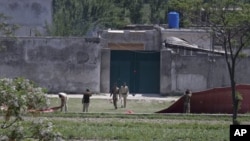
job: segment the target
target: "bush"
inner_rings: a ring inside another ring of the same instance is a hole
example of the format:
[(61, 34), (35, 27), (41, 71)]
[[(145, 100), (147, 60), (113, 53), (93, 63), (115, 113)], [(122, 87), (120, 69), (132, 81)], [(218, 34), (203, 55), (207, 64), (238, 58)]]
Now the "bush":
[(53, 133), (53, 124), (46, 120), (41, 122), (37, 122), (38, 124), (35, 123), (31, 125), (33, 127), (25, 130), (31, 130), (28, 132), (24, 132), (25, 128), (23, 126), (23, 120), (22, 116), (31, 110), (35, 110), (45, 108), (49, 105), (49, 101), (48, 101), (45, 93), (45, 89), (38, 87), (31, 81), (27, 79), (21, 78), (15, 78), (13, 79), (5, 78), (0, 80), (0, 103), (3, 115), (4, 115), (4, 122), (1, 126), (1, 130), (2, 129), (8, 130), (4, 136), (0, 134), (0, 139), (7, 138), (6, 140), (22, 140), (23, 138), (27, 138), (26, 133), (33, 133), (30, 137), (48, 141), (59, 137), (61, 135), (58, 133)]

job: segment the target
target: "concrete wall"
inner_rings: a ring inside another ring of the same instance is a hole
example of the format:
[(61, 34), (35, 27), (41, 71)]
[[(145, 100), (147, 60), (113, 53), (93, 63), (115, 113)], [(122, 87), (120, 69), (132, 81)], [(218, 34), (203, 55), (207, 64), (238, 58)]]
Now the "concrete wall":
[(51, 92), (56, 92), (63, 91), (73, 93), (79, 93), (85, 91), (86, 88), (90, 88), (93, 92), (94, 91), (100, 92), (100, 72), (101, 56), (100, 52), (101, 48), (100, 44), (88, 41), (84, 38), (30, 38), (18, 38), (17, 40), (13, 40), (9, 39), (1, 43), (8, 47), (0, 52), (0, 78), (7, 77), (13, 78), (16, 77), (24, 77), (32, 80), (41, 86), (47, 88)]
[[(110, 82), (110, 55), (111, 51), (107, 45), (110, 42), (122, 42), (125, 35), (116, 36), (108, 33), (100, 37), (102, 38), (77, 38), (23, 37), (18, 37), (17, 39), (1, 38), (0, 41), (2, 46), (6, 46), (6, 49), (2, 49), (0, 53), (0, 78), (8, 77), (12, 78), (20, 76), (33, 80), (41, 86), (47, 88), (51, 92), (56, 92), (63, 91), (73, 93), (82, 93), (86, 88), (90, 88), (92, 91), (103, 92), (109, 92)], [(198, 91), (215, 87), (230, 86), (230, 81), (226, 64), (223, 56), (210, 56), (206, 55), (190, 56), (183, 56), (173, 53), (167, 49), (164, 48), (160, 50), (161, 54), (160, 59), (160, 93), (165, 94), (173, 92), (182, 92), (188, 88), (194, 91)], [(250, 58), (245, 58), (238, 61), (237, 66), (236, 83), (250, 83), (249, 77), (250, 75)], [(137, 42), (144, 43), (148, 50), (156, 50), (160, 48), (159, 43), (154, 43), (157, 41), (150, 41), (150, 37), (159, 36), (152, 31), (151, 31), (147, 38), (137, 37), (137, 41), (131, 34), (124, 42)]]
[(0, 13), (2, 13), (6, 16), (12, 18), (8, 20), (8, 23), (12, 24), (16, 24), (20, 26), (19, 31), (18, 29), (15, 33), (16, 36), (33, 36), (36, 34), (46, 35), (46, 25), (51, 25), (52, 23), (52, 0), (0, 0)]
[[(36, 34), (46, 35), (46, 26), (52, 24), (52, 0), (0, 0), (0, 12), (12, 18), (7, 23), (20, 25), (20, 29), (14, 34), (18, 36), (17, 40), (7, 39), (0, 44), (8, 47), (0, 52), (0, 78), (9, 77), (13, 78), (19, 76), (25, 77), (34, 81), (43, 87), (47, 88), (51, 92), (65, 91), (66, 92), (78, 93), (84, 91), (87, 87), (94, 91), (103, 92), (109, 92), (110, 82), (110, 58), (111, 50), (108, 45), (110, 43), (121, 44), (125, 43), (132, 44), (143, 44), (144, 50), (151, 51), (161, 51), (160, 68), (160, 93), (180, 92), (188, 88), (194, 91), (204, 90), (209, 88), (226, 86), (230, 85), (230, 81), (227, 68), (225, 62), (224, 57), (218, 56), (181, 56), (177, 54), (173, 54), (162, 46), (162, 42), (166, 37), (173, 36), (184, 39), (191, 43), (198, 45), (199, 47), (208, 49), (212, 47), (212, 40), (209, 33), (201, 30), (181, 29), (167, 29), (163, 30), (159, 28), (155, 27), (151, 30), (104, 30), (100, 35), (100, 43), (95, 40), (84, 38), (73, 38), (19, 37), (21, 36), (36, 36)], [(250, 74), (249, 57), (239, 61), (236, 72), (236, 77), (237, 83), (250, 83), (248, 77)]]
[(102, 92), (109, 92), (110, 84), (110, 55), (111, 51), (108, 46), (108, 43), (139, 43), (144, 44), (145, 50), (159, 50), (161, 43), (157, 40), (161, 39), (158, 32), (154, 30), (150, 30), (146, 31), (140, 32), (130, 31), (126, 31), (122, 34), (116, 33), (116, 34), (105, 31), (100, 35), (100, 42), (96, 42), (96, 40), (92, 40), (85, 38), (57, 38), (35, 37), (20, 37), (15, 41), (8, 41), (4, 43), (8, 46), (6, 51), (0, 52), (0, 77), (12, 77), (22, 76), (33, 80), (42, 86), (48, 88), (50, 92), (64, 91), (78, 93), (84, 90), (88, 87), (95, 91)]
[[(162, 61), (161, 70), (162, 70), (161, 75), (161, 89), (161, 93), (165, 94), (173, 92), (181, 92), (186, 91), (184, 90), (188, 88), (194, 91), (199, 91), (216, 87), (221, 87), (230, 86), (230, 79), (227, 66), (225, 60), (224, 56), (210, 56), (206, 55), (198, 56), (181, 56), (178, 54), (171, 54), (171, 52), (166, 50), (162, 50), (162, 55), (164, 55), (160, 57), (167, 61)], [(250, 57), (239, 60), (236, 67), (236, 75), (235, 79), (238, 84), (249, 84), (250, 80), (248, 79), (250, 75), (250, 65), (246, 65), (250, 63)]]
[(111, 50), (107, 48), (105, 48), (101, 50), (101, 71), (100, 86), (100, 91), (103, 92), (107, 93), (110, 92), (110, 70), (111, 54)]
[(106, 44), (106, 48), (110, 48), (108, 47), (108, 43), (118, 43), (116, 44), (123, 43), (143, 43), (144, 45), (144, 50), (160, 50), (161, 44), (159, 32), (158, 32), (155, 30), (145, 30), (141, 31), (127, 30), (121, 30), (117, 31), (113, 30), (106, 30), (101, 34), (101, 38)]
[[(101, 91), (108, 92), (109, 87), (110, 83), (110, 60), (110, 50), (107, 43), (143, 43), (145, 46), (145, 50), (152, 50), (161, 52), (160, 61), (160, 93), (164, 94), (174, 92), (182, 92), (188, 88), (194, 91), (198, 91), (216, 87), (230, 86), (230, 80), (225, 60), (223, 56), (213, 56), (204, 54), (196, 56), (183, 56), (179, 54), (175, 54), (165, 48), (161, 46), (161, 42), (158, 38), (163, 39), (168, 36), (175, 36), (196, 44), (203, 48), (211, 48), (212, 39), (210, 37), (210, 33), (200, 30), (191, 31), (181, 30), (176, 31), (169, 29), (171, 30), (163, 30), (161, 34), (159, 34), (158, 30), (134, 31), (123, 30), (115, 31), (104, 31), (101, 35), (102, 44), (106, 49), (102, 51), (102, 56), (101, 83)], [(250, 58), (246, 58), (238, 62), (236, 73), (236, 79), (238, 83), (250, 83), (246, 76), (250, 75), (250, 65), (248, 68), (247, 63), (250, 62)]]
[(173, 66), (172, 68), (172, 61), (171, 56), (172, 58), (171, 52), (166, 49), (162, 49), (164, 50), (161, 50), (160, 57), (160, 93), (164, 94), (166, 93), (170, 93), (172, 90), (172, 78), (171, 78), (173, 73), (172, 70)]

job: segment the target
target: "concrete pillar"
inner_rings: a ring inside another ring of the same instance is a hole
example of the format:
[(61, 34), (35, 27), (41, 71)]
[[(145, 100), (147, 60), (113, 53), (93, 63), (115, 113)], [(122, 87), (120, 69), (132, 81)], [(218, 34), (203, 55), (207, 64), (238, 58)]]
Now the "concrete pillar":
[(172, 91), (171, 74), (171, 68), (172, 60), (171, 51), (170, 51), (166, 49), (162, 49), (160, 53), (160, 92), (162, 95), (166, 95), (170, 93)]
[(101, 49), (101, 69), (100, 74), (101, 72), (100, 79), (100, 92), (105, 93), (109, 93), (110, 89), (110, 70), (111, 54), (111, 50), (108, 48), (105, 48)]

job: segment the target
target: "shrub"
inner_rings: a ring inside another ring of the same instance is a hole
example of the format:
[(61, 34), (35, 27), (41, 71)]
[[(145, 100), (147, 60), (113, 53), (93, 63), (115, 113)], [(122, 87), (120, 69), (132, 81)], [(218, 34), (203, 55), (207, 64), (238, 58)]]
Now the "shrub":
[[(25, 133), (23, 125), (23, 120), (22, 116), (31, 110), (35, 110), (45, 108), (47, 108), (49, 102), (46, 97), (46, 90), (42, 88), (37, 86), (31, 81), (27, 79), (21, 78), (15, 78), (13, 79), (5, 78), (0, 80), (0, 103), (3, 115), (5, 116), (4, 121), (1, 126), (1, 130), (2, 129), (8, 130), (7, 135), (4, 136), (0, 135), (0, 139), (7, 138), (6, 140), (20, 140), (24, 138), (37, 138), (40, 140), (44, 140), (48, 141), (59, 137), (61, 135), (58, 133), (53, 133), (53, 124), (46, 120), (42, 120), (42, 122), (35, 122), (31, 126), (33, 127), (25, 130), (31, 130)], [(32, 135), (28, 137), (25, 134), (30, 132)]]

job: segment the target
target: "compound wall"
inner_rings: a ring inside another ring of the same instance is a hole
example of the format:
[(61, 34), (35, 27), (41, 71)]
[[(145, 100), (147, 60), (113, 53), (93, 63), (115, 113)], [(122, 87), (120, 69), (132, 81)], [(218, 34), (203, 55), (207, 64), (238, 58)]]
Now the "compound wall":
[(2, 13), (10, 18), (8, 21), (9, 24), (15, 24), (19, 26), (19, 28), (15, 33), (16, 36), (29, 36), (42, 35), (46, 35), (47, 27), (48, 26), (52, 24), (52, 14), (53, 16), (52, 9), (52, 0), (0, 0), (0, 13)]
[(90, 40), (86, 41), (86, 38), (48, 38), (42, 37), (40, 38), (36, 37), (32, 38), (20, 37), (15, 40), (6, 38), (1, 44), (7, 48), (1, 50), (0, 55), (0, 77), (2, 78), (7, 77), (11, 78), (18, 77), (24, 77), (32, 80), (41, 86), (47, 88), (51, 92), (56, 92), (63, 91), (71, 93), (80, 93), (86, 90), (86, 88), (90, 88), (93, 91), (100, 91), (100, 63), (101, 57), (100, 53), (101, 47), (98, 43), (92, 42)]
[[(192, 56), (183, 56), (170, 51), (161, 47), (159, 42), (157, 42), (159, 36), (153, 31), (147, 31), (143, 34), (141, 33), (109, 34), (104, 33), (100, 38), (83, 38), (85, 37), (74, 38), (62, 37), (64, 38), (54, 37), (18, 37), (15, 39), (1, 38), (1, 47), (7, 47), (0, 51), (0, 78), (8, 77), (12, 78), (20, 76), (33, 80), (41, 86), (47, 88), (51, 92), (56, 92), (63, 91), (73, 93), (82, 93), (87, 87), (94, 91), (108, 93), (110, 88), (110, 70), (111, 54), (112, 48), (109, 48), (109, 43), (136, 45), (143, 45), (144, 49), (149, 51), (160, 52), (160, 84), (159, 82), (160, 93), (165, 94), (176, 92), (182, 92), (188, 88), (194, 91), (200, 91), (206, 89), (217, 87), (223, 87), (231, 85), (225, 60), (223, 56), (200, 55)], [(250, 58), (248, 57), (237, 61), (236, 78), (237, 83), (247, 84), (250, 83), (249, 77), (250, 75)]]
[[(162, 54), (161, 73), (161, 93), (183, 92), (187, 89), (191, 89), (193, 91), (200, 91), (216, 87), (225, 87), (230, 86), (230, 78), (229, 73), (224, 56), (214, 56), (203, 54), (205, 55), (191, 56), (183, 56), (179, 54), (175, 54), (170, 51), (162, 50)], [(238, 59), (235, 72), (235, 80), (237, 84), (249, 84), (250, 82), (249, 78), (250, 74), (250, 67), (249, 67), (250, 57), (242, 59)]]

